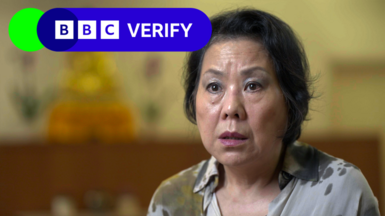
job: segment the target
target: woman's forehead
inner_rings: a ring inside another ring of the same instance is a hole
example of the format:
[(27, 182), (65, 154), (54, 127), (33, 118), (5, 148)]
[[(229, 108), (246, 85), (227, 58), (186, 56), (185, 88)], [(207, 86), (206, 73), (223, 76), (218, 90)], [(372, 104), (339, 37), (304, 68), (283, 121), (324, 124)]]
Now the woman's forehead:
[(251, 67), (256, 66), (265, 67), (267, 71), (270, 69), (271, 65), (270, 59), (268, 53), (262, 44), (254, 40), (245, 38), (241, 38), (237, 39), (234, 39), (217, 42), (212, 45), (206, 52), (203, 62), (202, 66), (203, 72), (208, 69), (211, 68), (219, 70), (224, 70), (234, 68), (242, 69), (244, 67)]

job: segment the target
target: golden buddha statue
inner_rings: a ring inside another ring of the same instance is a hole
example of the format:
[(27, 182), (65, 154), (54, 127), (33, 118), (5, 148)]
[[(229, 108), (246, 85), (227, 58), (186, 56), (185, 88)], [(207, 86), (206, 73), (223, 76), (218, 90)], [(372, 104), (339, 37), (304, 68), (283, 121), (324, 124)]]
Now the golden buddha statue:
[(119, 97), (117, 85), (114, 79), (116, 71), (115, 63), (108, 53), (86, 52), (76, 52), (74, 53), (68, 53), (68, 67), (65, 72), (65, 77), (62, 83), (62, 93), (58, 102), (54, 108), (49, 118), (48, 137), (50, 143), (61, 143), (65, 144), (86, 143), (127, 143), (133, 141), (136, 136), (136, 129), (132, 112), (128, 105), (123, 103)]

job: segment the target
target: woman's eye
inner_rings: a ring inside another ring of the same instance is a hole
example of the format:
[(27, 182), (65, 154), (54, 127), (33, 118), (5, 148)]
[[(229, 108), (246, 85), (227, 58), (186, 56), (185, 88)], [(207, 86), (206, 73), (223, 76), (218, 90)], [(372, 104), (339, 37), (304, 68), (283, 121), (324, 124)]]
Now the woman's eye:
[(261, 88), (261, 85), (257, 83), (249, 83), (246, 87), (246, 89), (244, 90), (256, 91)]
[(211, 92), (216, 92), (220, 91), (220, 86), (219, 85), (215, 83), (212, 83), (208, 85), (207, 89)]

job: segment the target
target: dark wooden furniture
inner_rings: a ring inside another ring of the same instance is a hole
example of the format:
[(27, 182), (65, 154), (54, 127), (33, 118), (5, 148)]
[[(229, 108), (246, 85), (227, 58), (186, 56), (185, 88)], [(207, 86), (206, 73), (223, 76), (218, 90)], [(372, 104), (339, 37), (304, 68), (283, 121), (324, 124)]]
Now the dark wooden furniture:
[[(0, 216), (11, 216), (20, 211), (44, 211), (49, 210), (52, 197), (58, 194), (67, 194), (73, 197), (80, 209), (85, 209), (83, 198), (86, 191), (93, 189), (99, 189), (107, 191), (113, 195), (126, 191), (135, 193), (139, 198), (143, 208), (147, 208), (153, 193), (162, 180), (209, 157), (207, 153), (201, 144), (186, 144), (182, 142), (174, 142), (172, 143), (151, 143), (108, 145), (52, 145), (48, 144), (0, 145)], [(305, 140), (314, 146), (335, 156), (340, 157), (360, 167), (377, 197), (381, 200), (380, 194), (379, 155), (379, 142), (376, 138), (359, 140), (335, 139), (319, 141), (311, 140)]]

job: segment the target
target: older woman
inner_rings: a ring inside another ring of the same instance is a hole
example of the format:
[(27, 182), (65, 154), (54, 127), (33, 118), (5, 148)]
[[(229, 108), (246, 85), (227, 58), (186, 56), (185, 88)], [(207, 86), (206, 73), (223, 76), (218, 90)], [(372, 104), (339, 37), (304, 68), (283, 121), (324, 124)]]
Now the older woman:
[(326, 154), (306, 144), (295, 141), (300, 137), (302, 123), (307, 115), (309, 101), (313, 95), (309, 93), (308, 66), (306, 56), (301, 44), (289, 26), (278, 18), (265, 12), (250, 9), (227, 12), (211, 19), (213, 31), (210, 42), (202, 49), (191, 53), (187, 63), (185, 78), (185, 110), (190, 121), (197, 124), (204, 146), (212, 157), (162, 182), (154, 195), (149, 208), (148, 215), (282, 215), (328, 216), (347, 215), (379, 215), (378, 204), (366, 180), (357, 167), (345, 161)]

